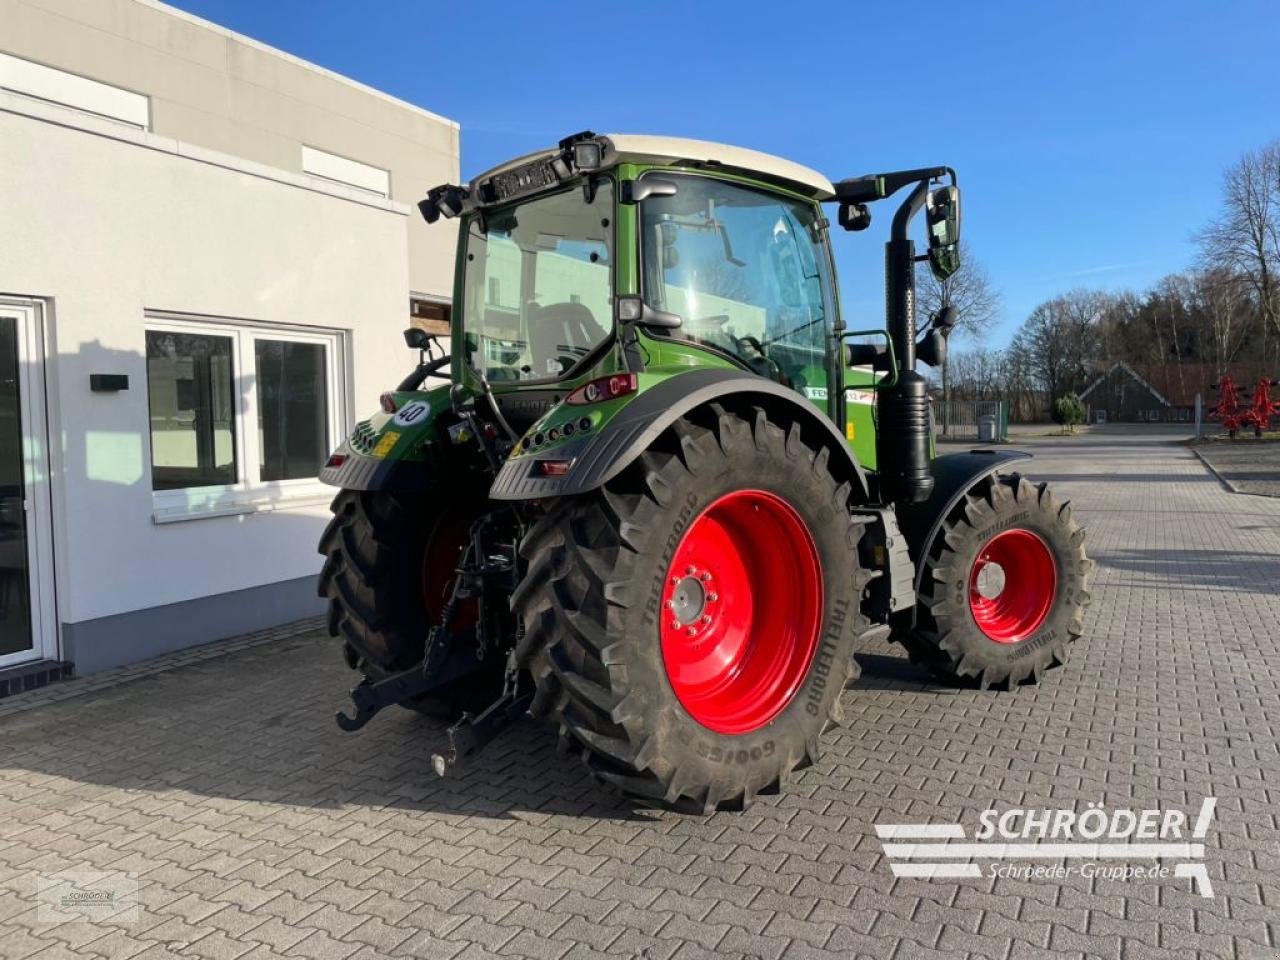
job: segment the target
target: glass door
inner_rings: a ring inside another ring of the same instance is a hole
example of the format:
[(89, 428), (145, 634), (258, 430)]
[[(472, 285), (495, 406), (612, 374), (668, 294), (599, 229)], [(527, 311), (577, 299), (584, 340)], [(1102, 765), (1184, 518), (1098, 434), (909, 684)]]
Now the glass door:
[(0, 667), (56, 655), (56, 634), (53, 630), (51, 560), (48, 508), (48, 480), (44, 420), (41, 318), (37, 302), (0, 299)]

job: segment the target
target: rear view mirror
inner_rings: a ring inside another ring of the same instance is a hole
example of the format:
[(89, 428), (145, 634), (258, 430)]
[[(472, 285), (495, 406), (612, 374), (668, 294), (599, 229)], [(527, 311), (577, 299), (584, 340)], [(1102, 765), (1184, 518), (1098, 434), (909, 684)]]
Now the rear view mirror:
[(405, 330), (403, 335), (406, 344), (410, 349), (426, 350), (433, 336), (421, 329), (416, 327), (410, 327)]
[(937, 279), (943, 280), (954, 274), (960, 267), (959, 241), (960, 237), (960, 196), (958, 187), (952, 185), (938, 188), (930, 192), (926, 199), (926, 216), (929, 238), (929, 259), (932, 272)]

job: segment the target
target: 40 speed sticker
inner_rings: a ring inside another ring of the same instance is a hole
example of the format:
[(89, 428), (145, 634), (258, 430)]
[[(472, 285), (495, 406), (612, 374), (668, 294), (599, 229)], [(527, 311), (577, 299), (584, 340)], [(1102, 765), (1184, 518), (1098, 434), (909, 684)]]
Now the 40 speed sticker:
[(422, 421), (430, 414), (430, 404), (425, 401), (415, 400), (404, 405), (397, 413), (393, 420), (394, 424), (400, 426), (411, 426)]

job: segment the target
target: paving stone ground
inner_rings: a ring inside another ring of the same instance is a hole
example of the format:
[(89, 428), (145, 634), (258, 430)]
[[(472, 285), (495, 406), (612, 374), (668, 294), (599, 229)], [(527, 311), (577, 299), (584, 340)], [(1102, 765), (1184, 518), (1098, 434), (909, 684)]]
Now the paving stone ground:
[[(1161, 437), (1108, 432), (1057, 441), (1031, 438), (1035, 473), (1075, 503), (1098, 565), (1086, 638), (1042, 686), (1001, 693), (951, 689), (931, 683), (889, 646), (862, 653), (863, 675), (845, 694), (847, 727), (828, 733), (824, 760), (746, 812), (697, 817), (641, 810), (601, 792), (580, 767), (556, 757), (550, 730), (519, 726), (454, 778), (438, 780), (428, 764), (442, 727), (405, 711), (389, 711), (357, 735), (340, 734), (331, 718), (351, 680), (333, 645), (314, 630), (286, 631), (163, 671), (153, 668), (31, 696), (0, 722), (0, 957), (423, 958), (753, 957), (1010, 958), (1053, 956), (1122, 958), (1275, 957), (1280, 933), (1280, 757), (1280, 501), (1230, 494), (1187, 449)], [(1185, 878), (1145, 881), (894, 878), (875, 834), (874, 823), (963, 823), (969, 835), (987, 807), (1177, 807), (1195, 812), (1206, 795), (1218, 797), (1205, 858), (1215, 897), (1201, 898)], [(67, 869), (117, 871), (137, 882), (135, 916), (108, 922), (44, 923), (38, 879)]]
[(1222, 440), (1196, 445), (1195, 450), (1230, 487), (1241, 493), (1280, 497), (1280, 440), (1256, 441), (1246, 439), (1234, 441)]

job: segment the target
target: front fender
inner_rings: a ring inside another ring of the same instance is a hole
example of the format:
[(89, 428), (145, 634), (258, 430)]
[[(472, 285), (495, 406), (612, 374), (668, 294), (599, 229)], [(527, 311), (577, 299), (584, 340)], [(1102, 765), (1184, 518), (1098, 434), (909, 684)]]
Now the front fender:
[(1021, 451), (976, 449), (971, 451), (940, 456), (932, 460), (931, 471), (934, 478), (934, 488), (929, 498), (921, 503), (897, 506), (897, 518), (899, 527), (907, 542), (910, 554), (916, 568), (914, 584), (916, 592), (920, 592), (924, 567), (923, 558), (927, 556), (946, 518), (974, 484), (1012, 461), (1030, 458), (1030, 454)]
[[(869, 495), (866, 477), (842, 435), (828, 419), (795, 392), (772, 381), (736, 370), (701, 369), (673, 375), (640, 374), (642, 388), (585, 437), (578, 431), (571, 440), (562, 440), (548, 449), (529, 452), (523, 442), (502, 467), (490, 491), (491, 499), (513, 501), (577, 495), (595, 490), (619, 474), (679, 418), (699, 406), (723, 399), (754, 401), (784, 411), (810, 427), (829, 450), (832, 469), (847, 475), (858, 487), (864, 500)], [(591, 420), (595, 406), (566, 407), (562, 402), (533, 427), (527, 436), (535, 435), (562, 421)], [(538, 463), (549, 460), (572, 462), (565, 476), (542, 476)]]

